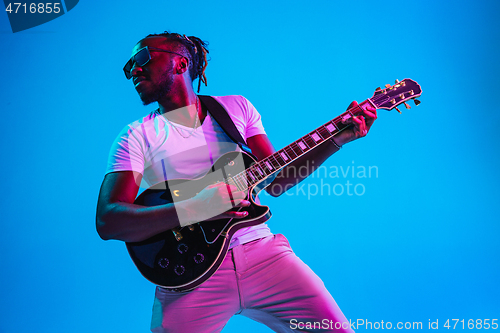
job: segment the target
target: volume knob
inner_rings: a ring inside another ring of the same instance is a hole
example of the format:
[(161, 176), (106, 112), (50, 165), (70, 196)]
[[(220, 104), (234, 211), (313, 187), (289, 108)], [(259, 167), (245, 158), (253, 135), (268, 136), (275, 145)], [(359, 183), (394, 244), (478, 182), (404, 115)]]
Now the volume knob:
[(162, 268), (166, 269), (167, 268), (169, 264), (169, 260), (166, 258), (160, 258), (158, 261), (158, 265)]
[(198, 264), (204, 261), (204, 255), (200, 253), (197, 253), (193, 258), (195, 262), (196, 263)]
[(176, 265), (174, 269), (174, 271), (177, 275), (181, 276), (180, 275), (184, 274), (185, 270), (184, 266), (180, 265)]

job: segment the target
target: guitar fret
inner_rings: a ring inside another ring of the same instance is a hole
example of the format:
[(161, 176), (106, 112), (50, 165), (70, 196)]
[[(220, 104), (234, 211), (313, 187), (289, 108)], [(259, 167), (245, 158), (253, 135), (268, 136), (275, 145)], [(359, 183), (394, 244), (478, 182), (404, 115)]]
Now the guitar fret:
[(237, 186), (235, 182), (232, 178), (228, 178), (226, 183), (229, 185), (232, 185)]
[(278, 152), (274, 154), (275, 159), (278, 163), (280, 166), (284, 166), (286, 163), (281, 155), (281, 152)]
[(241, 186), (237, 181), (234, 176), (233, 178), (232, 176), (232, 178), (227, 179), (226, 184), (231, 185), (232, 185), (236, 186), (239, 191), (243, 190), (242, 189)]
[(307, 135), (302, 138), (300, 142), (304, 143), (306, 146), (306, 150), (310, 148), (311, 146), (311, 142), (313, 142), (313, 140), (309, 137), (311, 136)]
[(303, 154), (303, 150), (301, 149), (300, 148), (296, 143), (293, 143), (290, 145), (289, 146), (295, 154), (297, 156), (301, 156)]
[(285, 152), (289, 155), (292, 160), (296, 158), (298, 156), (302, 155), (302, 151), (301, 151), (297, 154), (293, 148), (293, 146), (292, 148), (293, 143), (287, 147), (285, 147), (285, 149), (289, 149)]
[(266, 161), (264, 160), (261, 165), (262, 166), (262, 170), (264, 170), (264, 172), (266, 175), (266, 177), (273, 173), (272, 169), (268, 169), (270, 168), (268, 167)]
[(257, 182), (257, 181), (254, 176), (253, 176), (251, 172), (245, 171), (245, 178), (247, 179), (248, 183), (248, 185), (249, 187)]
[[(300, 156), (300, 152), (298, 155), (295, 150), (292, 149), (292, 145), (295, 143), (291, 143), (293, 144), (286, 147), (283, 149), (286, 153), (288, 157), (292, 160), (296, 159), (296, 157)], [(288, 160), (287, 162), (289, 162)], [(300, 151), (300, 148), (299, 149)]]
[(248, 184), (245, 178), (242, 173), (240, 173), (236, 175), (237, 178), (242, 185), (243, 185), (242, 190), (245, 190), (248, 186)]
[(259, 164), (258, 165), (257, 163), (256, 168), (260, 174), (260, 175), (264, 176), (265, 174), (265, 173)]
[(280, 169), (281, 167), (280, 163), (277, 160), (275, 156), (275, 154), (274, 154), (270, 156), (269, 159), (274, 167), (277, 169)]
[(265, 160), (263, 161), (264, 163), (271, 172), (274, 168), (268, 160)]
[(260, 179), (256, 171), (256, 169), (255, 171), (253, 165), (250, 170), (249, 170), (255, 181), (256, 182), (258, 182)]
[(322, 138), (324, 140), (328, 139), (331, 136), (327, 129), (323, 126), (321, 127), (317, 130), (317, 131)]
[(307, 146), (305, 140), (300, 140), (302, 141), (298, 141), (297, 144), (301, 149), (304, 152), (309, 148), (308, 145)]
[(337, 128), (334, 122), (332, 122), (334, 121), (330, 122), (326, 125), (326, 129), (331, 133), (329, 134), (334, 134), (332, 133), (336, 132)]
[(321, 141), (322, 139), (318, 133), (317, 132), (313, 132), (311, 135), (311, 138), (317, 143)]
[(241, 172), (241, 177), (245, 183), (246, 184), (246, 188), (250, 187), (252, 184), (251, 180), (247, 177), (249, 175), (245, 172)]
[(245, 170), (241, 172), (242, 177), (249, 186), (251, 185), (251, 181), (252, 182), (250, 177), (249, 176), (248, 172)]
[(347, 112), (340, 116), (341, 120), (345, 121), (344, 122), (354, 116), (353, 115), (349, 110)]
[(267, 160), (268, 159), (263, 159), (265, 160), (260, 161), (260, 164), (263, 169), (267, 175), (271, 174), (273, 169), (272, 167)]
[(289, 158), (285, 152), (286, 151), (282, 151), (281, 153), (280, 151), (280, 155), (285, 163), (283, 164), (286, 164), (286, 161), (290, 160), (289, 159)]
[(308, 148), (312, 148), (312, 147), (316, 146), (316, 144), (314, 140), (311, 136), (310, 134), (306, 136), (305, 136), (303, 141), (307, 144)]
[(247, 172), (246, 173), (246, 175), (249, 177), (246, 177), (251, 179), (249, 179), (251, 183), (255, 183), (256, 181), (255, 177), (252, 175), (254, 174), (252, 174), (250, 169), (249, 168)]
[(237, 176), (233, 177), (232, 180), (233, 180), (235, 184), (238, 189), (238, 190), (242, 191), (243, 189), (243, 187), (242, 187), (240, 182), (238, 181)]
[(338, 131), (340, 131), (347, 127), (349, 125), (342, 123), (342, 121), (340, 118), (336, 123), (335, 121), (335, 125), (338, 129)]
[(257, 171), (255, 166), (257, 165), (253, 165), (252, 167), (252, 171), (253, 175), (258, 179), (256, 180), (261, 180), (262, 178), (259, 172)]

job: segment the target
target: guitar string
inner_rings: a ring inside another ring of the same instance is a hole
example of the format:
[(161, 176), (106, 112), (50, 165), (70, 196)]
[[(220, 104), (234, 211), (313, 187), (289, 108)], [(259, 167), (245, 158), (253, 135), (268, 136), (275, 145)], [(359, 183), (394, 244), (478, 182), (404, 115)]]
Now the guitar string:
[[(262, 160), (257, 162), (247, 169), (241, 172), (230, 178), (237, 178), (241, 180), (247, 178), (242, 175), (247, 173), (247, 170), (251, 171), (257, 167), (259, 167), (265, 171), (266, 169), (270, 172), (265, 172), (265, 174), (258, 172), (257, 174), (262, 176), (262, 178), (257, 177), (258, 181), (262, 180), (268, 177), (276, 171), (272, 172), (264, 163), (272, 157), (273, 157), (277, 163), (281, 168), (289, 164), (309, 150), (303, 150), (297, 142), (304, 142), (310, 150), (320, 144), (333, 137), (336, 133), (321, 141), (316, 142), (310, 135), (316, 133), (322, 136), (321, 133), (317, 133), (318, 129), (323, 127), (330, 122), (336, 124), (336, 130), (338, 131), (339, 126), (337, 126), (341, 121), (341, 116), (346, 113), (350, 113), (353, 117), (352, 111), (357, 108), (362, 110), (362, 108), (358, 105), (349, 109), (340, 116), (336, 117), (331, 121), (319, 127), (315, 130), (305, 135), (300, 139), (299, 139), (287, 146), (282, 149), (290, 160), (283, 165), (274, 157), (279, 151), (269, 156)], [(299, 148), (302, 153), (296, 155), (292, 147), (295, 144)], [(311, 148), (307, 143), (305, 137), (309, 136), (311, 140), (314, 144)], [(296, 156), (295, 157), (291, 157), (289, 152), (286, 152), (286, 149), (290, 149)], [(257, 182), (251, 184), (246, 184), (251, 186), (256, 184)], [(244, 184), (248, 183), (246, 180)], [(239, 189), (243, 191), (243, 188)], [(327, 130), (329, 133), (331, 132)]]
[[(276, 169), (275, 165), (271, 160), (272, 157), (280, 168), (284, 167), (295, 160), (306, 152), (300, 146), (297, 142), (303, 142), (308, 146), (309, 150), (331, 138), (338, 133), (334, 134), (325, 139), (319, 132), (320, 128), (325, 128), (325, 125), (332, 123), (335, 125), (337, 133), (339, 130), (338, 124), (342, 121), (341, 116), (349, 112), (354, 117), (353, 113), (363, 109), (358, 104), (345, 112), (340, 116), (337, 117), (323, 125), (287, 146), (262, 160), (255, 163), (250, 167), (229, 178), (236, 179), (237, 184), (241, 183), (245, 186), (246, 185), (252, 186), (258, 183), (254, 181), (252, 182), (247, 175), (249, 171), (253, 175), (257, 174), (257, 180), (259, 181), (268, 177), (277, 170), (273, 171), (266, 165), (266, 161)], [(281, 150), (283, 151), (290, 160), (283, 165), (282, 166), (276, 157)], [(368, 99), (376, 104), (385, 99), (390, 100), (390, 96), (383, 94), (384, 95), (374, 96)], [(315, 133), (320, 135), (323, 139), (322, 141), (316, 141), (310, 136)], [(294, 144), (303, 152), (298, 155), (294, 152), (292, 145)], [(314, 144), (314, 146), (310, 147), (306, 140), (308, 135)], [(264, 170), (265, 174), (251, 170), (260, 167), (261, 170)], [(291, 157), (287, 149), (294, 153), (295, 157)], [(261, 180), (258, 176), (259, 174), (263, 176)], [(326, 129), (329, 134), (333, 133)], [(401, 104), (401, 100), (398, 104)], [(239, 189), (243, 191), (243, 188)]]

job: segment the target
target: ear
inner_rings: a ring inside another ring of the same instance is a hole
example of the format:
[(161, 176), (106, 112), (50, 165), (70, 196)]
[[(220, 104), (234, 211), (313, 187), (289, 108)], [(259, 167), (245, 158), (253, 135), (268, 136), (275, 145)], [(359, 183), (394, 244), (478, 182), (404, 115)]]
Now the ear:
[(176, 73), (179, 74), (183, 74), (188, 70), (189, 62), (188, 64), (188, 59), (185, 57), (181, 57), (178, 61), (176, 67)]

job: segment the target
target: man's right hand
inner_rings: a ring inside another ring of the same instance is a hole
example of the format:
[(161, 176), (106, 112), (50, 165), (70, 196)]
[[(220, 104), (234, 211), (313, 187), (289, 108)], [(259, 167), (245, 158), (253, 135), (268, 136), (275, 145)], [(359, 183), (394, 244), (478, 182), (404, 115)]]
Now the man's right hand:
[(175, 203), (181, 227), (195, 223), (204, 221), (228, 218), (243, 218), (247, 216), (247, 212), (232, 211), (233, 208), (247, 207), (251, 205), (250, 201), (246, 200), (247, 191), (239, 191), (237, 187), (233, 185), (229, 185), (222, 183), (217, 183), (206, 187), (193, 198)]

